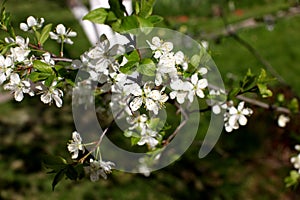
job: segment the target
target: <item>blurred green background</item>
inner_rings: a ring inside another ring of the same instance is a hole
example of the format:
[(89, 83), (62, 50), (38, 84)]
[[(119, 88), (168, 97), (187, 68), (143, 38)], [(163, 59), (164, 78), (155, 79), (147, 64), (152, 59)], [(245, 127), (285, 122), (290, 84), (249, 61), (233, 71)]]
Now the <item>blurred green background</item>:
[[(125, 200), (140, 199), (198, 199), (229, 200), (300, 199), (299, 190), (286, 189), (284, 185), (284, 178), (292, 167), (288, 160), (292, 153), (293, 145), (300, 142), (299, 122), (295, 120), (290, 123), (286, 129), (276, 127), (276, 118), (273, 113), (255, 108), (255, 114), (251, 117), (248, 125), (233, 133), (223, 133), (216, 147), (207, 157), (201, 159), (197, 157), (203, 135), (206, 129), (205, 122), (201, 122), (199, 134), (191, 147), (178, 161), (163, 169), (152, 173), (149, 177), (115, 171), (108, 179), (93, 183), (88, 180), (73, 182), (66, 180), (59, 183), (55, 191), (51, 191), (52, 175), (47, 175), (41, 164), (41, 158), (47, 154), (54, 154), (67, 156), (66, 145), (74, 128), (69, 97), (66, 97), (64, 107), (59, 109), (45, 105), (37, 98), (26, 97), (22, 103), (17, 103), (13, 100), (0, 104), (0, 199), (10, 200), (33, 199), (57, 199), (61, 200), (70, 199), (76, 200), (111, 199)], [(288, 96), (300, 94), (299, 76), (300, 72), (300, 14), (284, 15), (291, 12), (291, 7), (297, 5), (297, 0), (254, 0), (232, 1), (235, 7), (226, 0), (157, 0), (153, 12), (166, 18), (159, 26), (180, 31), (199, 41), (205, 40), (209, 41), (209, 49), (214, 60), (229, 87), (231, 83), (236, 83), (239, 77), (245, 74), (250, 67), (253, 72), (257, 72), (265, 66), (257, 59), (243, 46), (231, 37), (220, 36), (224, 28), (223, 20), (219, 13), (226, 15), (228, 23), (237, 24), (248, 19), (256, 19), (259, 23), (254, 27), (248, 27), (238, 30), (237, 34), (255, 48), (263, 58), (267, 60), (288, 85), (273, 85), (273, 90), (283, 92)], [(64, 0), (8, 0), (6, 5), (7, 9), (12, 15), (13, 25), (17, 26), (29, 16), (44, 17), (47, 23), (57, 24), (62, 23), (78, 32), (78, 37), (74, 39), (74, 46), (67, 46), (67, 57), (76, 58), (88, 49), (90, 45), (79, 24), (73, 17)], [(266, 15), (275, 17), (273, 29), (269, 31), (264, 20)], [(51, 42), (45, 44), (54, 51), (58, 51)]]

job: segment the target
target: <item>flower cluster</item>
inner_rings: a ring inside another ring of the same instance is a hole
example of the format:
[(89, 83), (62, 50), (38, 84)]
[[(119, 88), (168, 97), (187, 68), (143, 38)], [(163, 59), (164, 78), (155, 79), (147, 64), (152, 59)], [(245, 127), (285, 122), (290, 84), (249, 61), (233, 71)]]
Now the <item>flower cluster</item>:
[[(55, 71), (56, 63), (53, 58), (54, 55), (49, 53), (50, 52), (40, 50), (42, 55), (33, 49), (38, 48), (33, 45), (29, 46), (30, 41), (29, 38), (24, 38), (20, 36), (16, 36), (15, 38), (9, 37), (5, 38), (6, 45), (9, 47), (5, 54), (0, 55), (0, 84), (4, 84), (4, 89), (12, 92), (16, 101), (22, 101), (24, 97), (24, 94), (28, 94), (32, 96), (39, 94), (42, 102), (46, 104), (50, 104), (54, 101), (57, 107), (61, 107), (63, 103), (62, 101), (63, 91), (58, 86), (61, 81), (64, 77), (57, 76)], [(20, 23), (20, 29), (26, 32), (34, 31), (35, 32), (43, 27), (44, 19), (42, 18), (38, 19), (31, 16), (27, 18), (27, 23)], [(49, 33), (51, 37), (59, 42), (72, 43), (68, 37), (76, 36), (76, 33), (72, 31), (65, 31), (65, 27), (61, 24), (56, 27), (57, 36), (52, 32)], [(64, 37), (64, 41), (60, 39)]]
[[(109, 161), (104, 161), (101, 159), (101, 155), (99, 155), (99, 160), (94, 159), (90, 158), (88, 165), (84, 167), (85, 173), (89, 175), (91, 181), (95, 182), (95, 181), (99, 180), (100, 175), (101, 176), (105, 179), (107, 178), (107, 174), (111, 173), (112, 170), (115, 165), (113, 162)], [(86, 148), (86, 146), (94, 144), (95, 143), (87, 144), (82, 144), (82, 139), (80, 135), (76, 130), (72, 134), (72, 140), (69, 141), (67, 148), (68, 150), (71, 154), (71, 158), (74, 160), (79, 160), (79, 152), (83, 153), (82, 154), (86, 152), (85, 146)], [(97, 151), (99, 152), (99, 147), (97, 147)], [(86, 154), (89, 155), (89, 154), (90, 153)]]

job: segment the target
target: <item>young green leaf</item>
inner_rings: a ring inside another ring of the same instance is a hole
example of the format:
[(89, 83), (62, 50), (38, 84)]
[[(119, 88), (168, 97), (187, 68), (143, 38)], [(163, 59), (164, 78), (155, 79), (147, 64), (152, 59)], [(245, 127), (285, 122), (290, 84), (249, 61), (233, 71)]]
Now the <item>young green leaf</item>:
[(155, 76), (156, 68), (156, 66), (154, 62), (149, 58), (144, 58), (146, 59), (143, 59), (141, 63), (138, 65), (137, 70), (140, 73), (147, 76)]
[(40, 45), (43, 45), (45, 43), (49, 36), (50, 30), (51, 32), (52, 24), (48, 24), (42, 29), (39, 41)]
[(108, 13), (106, 9), (102, 8), (99, 8), (95, 9), (91, 11), (83, 17), (83, 20), (88, 20), (95, 23), (100, 24), (105, 24), (106, 18), (107, 20)]
[(56, 185), (64, 178), (65, 174), (65, 169), (61, 169), (55, 176), (52, 183), (52, 190), (54, 191)]
[(33, 60), (33, 68), (41, 72), (47, 73), (49, 74), (53, 74), (55, 73), (53, 69), (52, 70), (52, 66), (39, 60), (35, 60), (34, 62)]

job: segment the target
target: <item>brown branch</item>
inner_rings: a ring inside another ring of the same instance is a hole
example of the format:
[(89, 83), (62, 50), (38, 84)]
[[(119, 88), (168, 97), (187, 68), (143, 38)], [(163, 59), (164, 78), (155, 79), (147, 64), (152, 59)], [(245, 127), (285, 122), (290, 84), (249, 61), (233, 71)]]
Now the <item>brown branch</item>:
[(177, 103), (175, 103), (176, 106), (182, 115), (183, 115), (184, 119), (175, 130), (167, 139), (163, 141), (163, 146), (167, 146), (171, 141), (178, 133), (186, 124), (188, 120), (189, 117), (188, 116), (185, 110)]

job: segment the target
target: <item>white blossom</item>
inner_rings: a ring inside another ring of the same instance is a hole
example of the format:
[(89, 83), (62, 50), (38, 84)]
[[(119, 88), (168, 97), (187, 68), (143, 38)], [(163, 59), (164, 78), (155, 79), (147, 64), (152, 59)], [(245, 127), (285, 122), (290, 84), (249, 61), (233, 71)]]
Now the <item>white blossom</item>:
[[(300, 173), (300, 153), (298, 153), (298, 155), (291, 157), (290, 161), (293, 165), (296, 170), (297, 168), (299, 175)], [(300, 151), (300, 145), (295, 145), (295, 149), (298, 151)]]
[(282, 114), (278, 117), (278, 121), (277, 122), (279, 127), (283, 127), (282, 128), (286, 126), (286, 125), (290, 120), (291, 119), (287, 116)]
[(194, 86), (189, 82), (187, 81), (183, 81), (180, 79), (173, 81), (170, 84), (170, 86), (173, 91), (169, 94), (171, 99), (176, 99), (179, 104), (183, 104), (188, 96), (193, 90)]
[(247, 120), (248, 121), (246, 116), (250, 116), (253, 112), (250, 108), (244, 108), (245, 101), (244, 103), (242, 100), (242, 103), (241, 101), (236, 109), (232, 104), (230, 107), (229, 106), (227, 111), (224, 115), (225, 126), (225, 130), (228, 132), (232, 132), (231, 131), (239, 128), (239, 125), (243, 126), (247, 124)]
[(7, 80), (9, 77), (12, 71), (13, 71), (12, 66), (13, 68), (13, 63), (12, 58), (8, 56), (5, 58), (4, 56), (0, 55), (0, 84), (4, 84), (2, 83)]
[(225, 91), (221, 90), (210, 90), (209, 94), (211, 98), (208, 102), (208, 103), (212, 108), (212, 112), (217, 115), (221, 113), (222, 109), (225, 110), (226, 110), (228, 106), (227, 106), (226, 102), (223, 102), (221, 98), (223, 94), (223, 98), (224, 98), (226, 94)]
[(41, 28), (42, 27), (44, 22), (44, 18), (40, 18), (40, 19), (32, 17), (34, 16), (29, 16), (27, 19), (27, 23), (20, 23), (20, 29), (26, 32), (30, 30), (31, 29), (37, 28)]
[(152, 43), (151, 43), (148, 41), (146, 41), (150, 47), (154, 52), (154, 58), (158, 59), (159, 58), (163, 55), (172, 51), (173, 47), (173, 43), (169, 42), (165, 42), (158, 37), (153, 37), (152, 39)]
[(165, 94), (163, 94), (164, 88), (161, 90), (160, 91), (155, 89), (152, 90), (153, 84), (152, 86), (152, 82), (148, 82), (144, 84), (143, 90), (141, 89), (134, 90), (130, 93), (133, 94), (135, 96), (131, 102), (130, 103), (130, 107), (133, 112), (138, 110), (142, 105), (143, 104), (145, 104), (146, 109), (153, 112), (156, 116), (157, 115), (159, 110), (164, 104), (168, 99), (168, 96)]
[(205, 78), (199, 80), (198, 75), (198, 73), (196, 73), (191, 76), (191, 82), (193, 86), (193, 87), (192, 91), (191, 89), (188, 95), (188, 98), (190, 102), (193, 102), (193, 98), (195, 95), (196, 94), (199, 98), (203, 98), (205, 97), (204, 90), (208, 85), (208, 83), (207, 79), (203, 79)]
[(72, 134), (72, 140), (70, 140), (70, 142), (67, 147), (69, 152), (72, 154), (72, 159), (76, 159), (78, 157), (79, 151), (82, 151), (84, 153), (85, 150), (83, 145), (82, 143), (82, 139), (80, 135), (77, 131), (74, 131)]
[(24, 97), (24, 93), (28, 93), (31, 96), (35, 95), (34, 94), (32, 91), (30, 86), (31, 86), (30, 82), (25, 80), (21, 80), (18, 74), (14, 73), (13, 72), (10, 76), (10, 82), (3, 86), (5, 90), (10, 90), (14, 93), (14, 97), (16, 101), (22, 101)]
[(30, 52), (31, 52), (29, 48), (28, 47), (29, 42), (29, 38), (24, 39), (24, 38), (20, 36), (16, 36), (16, 37), (15, 41), (13, 38), (5, 38), (5, 41), (8, 43), (14, 43), (18, 46), (10, 48), (11, 55), (13, 59), (14, 62), (24, 62), (27, 58)]
[(99, 176), (101, 176), (105, 179), (107, 179), (107, 174), (110, 173), (111, 173), (111, 171), (115, 165), (113, 162), (108, 161), (106, 162), (101, 160), (99, 161), (91, 159), (90, 160), (90, 165), (86, 168), (88, 172), (90, 175), (90, 180), (93, 182), (95, 182), (99, 180)]
[(72, 37), (76, 37), (77, 35), (77, 33), (73, 31), (69, 30), (71, 29), (66, 30), (66, 27), (62, 24), (58, 24), (55, 29), (56, 33), (55, 33), (51, 31), (50, 34), (50, 38), (57, 41), (58, 43), (62, 43), (73, 44), (73, 41), (69, 38)]
[(62, 101), (63, 94), (62, 90), (58, 89), (57, 90), (56, 84), (57, 86), (57, 81), (53, 81), (50, 87), (45, 89), (42, 85), (36, 86), (37, 89), (42, 91), (42, 94), (40, 98), (43, 103), (47, 104), (51, 104), (53, 101), (54, 100), (57, 107), (61, 107), (63, 102)]

